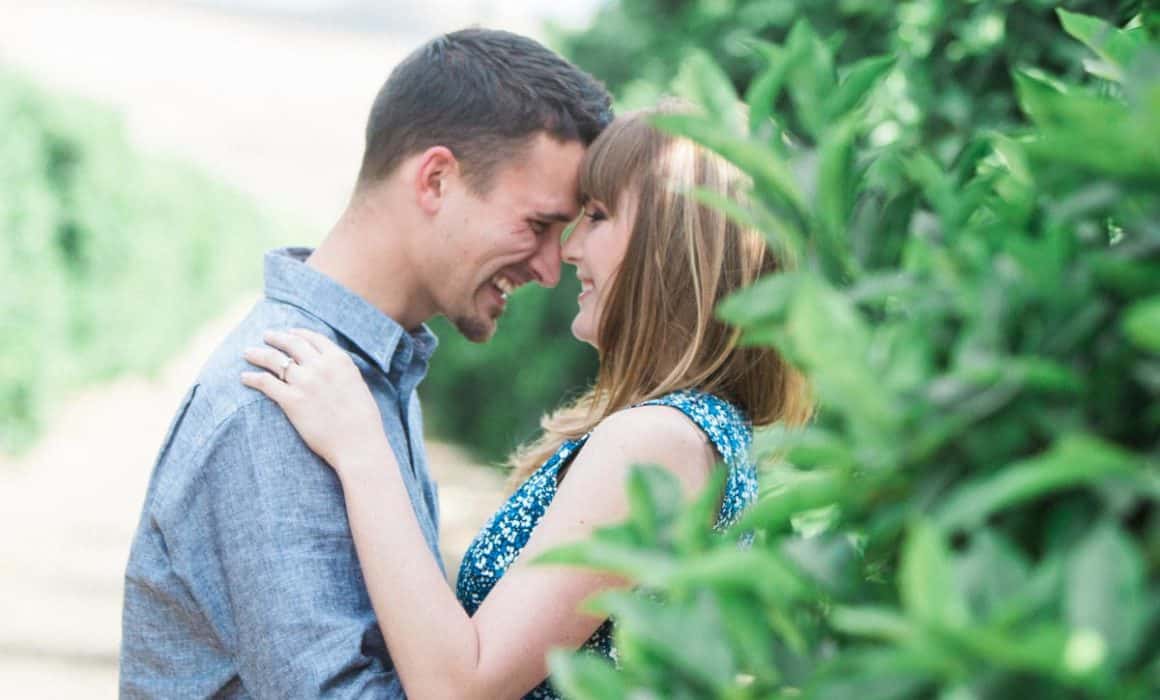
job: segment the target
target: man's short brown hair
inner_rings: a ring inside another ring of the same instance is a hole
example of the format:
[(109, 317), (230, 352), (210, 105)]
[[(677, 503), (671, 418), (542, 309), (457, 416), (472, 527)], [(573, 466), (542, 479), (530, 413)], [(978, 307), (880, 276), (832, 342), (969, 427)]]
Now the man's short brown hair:
[(358, 180), (360, 189), (389, 176), (405, 158), (439, 144), (450, 149), (460, 162), (466, 182), (479, 194), (487, 193), (497, 165), (519, 154), (535, 133), (544, 132), (561, 141), (578, 141), (588, 146), (611, 120), (610, 96), (600, 82), (534, 40), (505, 31), (472, 28), (444, 35), (419, 48), (396, 67), (377, 95), (368, 120), (365, 150)]

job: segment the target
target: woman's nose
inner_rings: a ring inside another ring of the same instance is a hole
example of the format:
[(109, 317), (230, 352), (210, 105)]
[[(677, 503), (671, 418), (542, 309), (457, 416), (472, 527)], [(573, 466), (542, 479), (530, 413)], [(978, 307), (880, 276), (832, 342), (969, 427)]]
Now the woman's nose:
[(586, 219), (582, 217), (580, 221), (576, 223), (572, 230), (562, 245), (561, 252), (563, 261), (574, 265), (579, 260), (581, 247), (581, 240), (586, 233)]

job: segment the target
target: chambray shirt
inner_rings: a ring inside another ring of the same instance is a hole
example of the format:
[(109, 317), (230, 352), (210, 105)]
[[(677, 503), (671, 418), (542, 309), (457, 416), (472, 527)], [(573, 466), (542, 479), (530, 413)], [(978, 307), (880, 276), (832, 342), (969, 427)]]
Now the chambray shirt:
[(329, 336), (350, 352), (376, 399), (414, 509), (432, 555), (438, 562), (437, 495), (426, 464), (417, 389), (437, 341), (426, 328), (410, 333), (355, 294), (303, 263), (308, 249), (285, 249), (268, 252), (265, 261), (265, 297), (216, 350), (181, 404), (155, 464), (125, 575), (120, 681), (121, 698), (293, 698), (404, 698), (375, 618), (359, 568), (339, 482), (331, 468), (307, 447), (276, 404), (240, 383), (240, 372), (251, 368), (241, 357), (243, 348), (261, 345), (264, 330), (304, 326)]

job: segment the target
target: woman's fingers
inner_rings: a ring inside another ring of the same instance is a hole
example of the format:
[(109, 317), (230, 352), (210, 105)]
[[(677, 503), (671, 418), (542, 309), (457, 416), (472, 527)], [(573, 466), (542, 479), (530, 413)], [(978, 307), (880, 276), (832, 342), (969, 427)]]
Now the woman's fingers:
[(269, 345), (280, 350), (300, 364), (304, 364), (321, 353), (314, 346), (303, 337), (286, 332), (276, 331), (269, 331), (263, 334), (263, 340)]
[(341, 351), (341, 348), (329, 338), (321, 334), (311, 330), (302, 328), (292, 328), (287, 332), (293, 335), (301, 338), (307, 342), (317, 351), (322, 354), (326, 354), (332, 351)]
[(291, 388), (273, 375), (267, 372), (241, 372), (241, 380), (244, 385), (260, 391), (285, 409), (286, 403), (291, 397)]
[(282, 379), (286, 361), (289, 356), (281, 351), (270, 347), (254, 347), (246, 349), (243, 353), (243, 358), (248, 362), (271, 373), (277, 378)]

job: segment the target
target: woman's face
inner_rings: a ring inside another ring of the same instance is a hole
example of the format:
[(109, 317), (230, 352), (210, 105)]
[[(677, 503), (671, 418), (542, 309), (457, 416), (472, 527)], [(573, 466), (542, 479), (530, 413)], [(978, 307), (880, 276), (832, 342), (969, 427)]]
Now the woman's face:
[(583, 216), (563, 246), (562, 255), (564, 262), (574, 265), (582, 289), (578, 299), (579, 310), (572, 324), (573, 336), (598, 348), (598, 331), (606, 297), (615, 275), (626, 253), (636, 209), (636, 195), (630, 191), (621, 195), (620, 213), (612, 218), (603, 202), (590, 199), (585, 206)]

